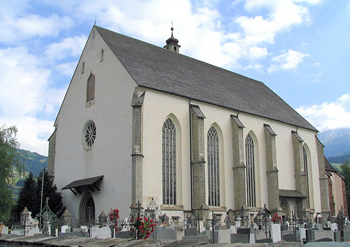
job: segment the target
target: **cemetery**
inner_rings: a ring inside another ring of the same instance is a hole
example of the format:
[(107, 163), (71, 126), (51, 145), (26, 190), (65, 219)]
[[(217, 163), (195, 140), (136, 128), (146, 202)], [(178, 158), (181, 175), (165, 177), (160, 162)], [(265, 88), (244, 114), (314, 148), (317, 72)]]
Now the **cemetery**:
[(270, 211), (265, 206), (255, 215), (247, 215), (244, 207), (239, 211), (228, 211), (224, 220), (220, 221), (220, 215), (212, 214), (210, 218), (204, 221), (189, 217), (181, 221), (178, 217), (169, 217), (161, 212), (158, 207), (153, 201), (144, 209), (139, 202), (135, 213), (128, 218), (119, 219), (119, 209), (112, 209), (109, 213), (101, 212), (96, 223), (77, 226), (72, 224), (72, 217), (67, 210), (59, 217), (52, 213), (48, 206), (47, 199), (45, 208), (34, 218), (25, 207), (21, 214), (20, 221), (16, 224), (5, 226), (1, 224), (0, 229), (0, 246), (107, 246), (132, 246), (143, 241), (151, 246), (165, 246), (171, 243), (177, 246), (189, 246), (211, 244), (250, 244), (250, 246), (271, 246), (275, 244), (279, 246), (301, 246), (309, 243), (324, 242), (330, 243), (345, 242), (350, 242), (350, 223), (341, 209), (336, 217), (324, 219), (319, 215), (312, 219), (298, 219), (294, 213), (292, 219), (287, 219), (277, 215), (270, 215)]

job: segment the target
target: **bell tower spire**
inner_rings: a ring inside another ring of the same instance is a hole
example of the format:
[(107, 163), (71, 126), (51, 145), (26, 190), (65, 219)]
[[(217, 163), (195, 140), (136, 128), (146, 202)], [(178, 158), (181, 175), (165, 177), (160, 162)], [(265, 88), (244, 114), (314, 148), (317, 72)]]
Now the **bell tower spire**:
[(179, 40), (175, 38), (174, 39), (173, 32), (174, 29), (172, 24), (171, 31), (171, 36), (170, 38), (166, 40), (166, 45), (162, 48), (164, 48), (170, 51), (174, 52), (179, 53), (179, 48), (182, 47), (178, 44)]

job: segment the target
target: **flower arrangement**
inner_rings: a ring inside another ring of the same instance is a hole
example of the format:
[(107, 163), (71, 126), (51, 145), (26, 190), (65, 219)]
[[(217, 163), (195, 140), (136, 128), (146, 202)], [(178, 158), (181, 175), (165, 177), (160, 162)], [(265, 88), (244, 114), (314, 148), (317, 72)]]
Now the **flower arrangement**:
[(281, 220), (281, 216), (279, 216), (276, 214), (270, 219), (272, 220), (274, 224), (279, 223)]
[(156, 225), (156, 223), (152, 220), (154, 219), (148, 219), (147, 217), (141, 218), (143, 217), (138, 217), (130, 220), (131, 222), (130, 234), (136, 239), (145, 239), (149, 238), (152, 232), (154, 232), (154, 228)]
[(114, 228), (117, 233), (119, 231), (118, 228), (119, 211), (118, 209), (111, 209), (111, 210), (108, 215), (110, 217), (110, 221), (114, 223)]

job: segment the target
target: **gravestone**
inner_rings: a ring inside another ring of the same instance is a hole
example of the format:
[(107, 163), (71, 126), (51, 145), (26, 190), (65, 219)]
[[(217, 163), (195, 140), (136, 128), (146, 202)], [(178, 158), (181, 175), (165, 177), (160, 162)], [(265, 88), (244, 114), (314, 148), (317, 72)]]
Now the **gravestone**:
[(183, 236), (182, 240), (199, 241), (197, 242), (209, 243), (209, 240), (207, 236), (199, 235), (195, 236)]
[(250, 228), (237, 228), (237, 234), (231, 234), (231, 243), (239, 243), (237, 242), (244, 243), (249, 243), (250, 241)]
[(329, 238), (323, 238), (315, 240), (315, 242), (333, 242), (333, 239)]
[(71, 231), (71, 230), (70, 226), (64, 225), (62, 226), (61, 227), (61, 233), (66, 233)]
[(281, 241), (281, 229), (279, 224), (272, 224), (271, 227), (271, 237), (274, 243)]
[(231, 234), (230, 230), (219, 230), (218, 232), (217, 230), (218, 238), (217, 236), (218, 243), (230, 243), (231, 241)]
[(197, 236), (198, 234), (197, 228), (186, 228), (185, 231), (185, 236)]
[(89, 237), (87, 232), (77, 231), (72, 231), (74, 232), (60, 233), (57, 235), (60, 237), (74, 236), (81, 237)]
[(288, 229), (288, 225), (281, 225), (281, 233), (283, 231), (287, 231)]
[[(102, 239), (111, 238), (111, 230), (108, 226), (102, 227), (95, 226), (91, 228), (91, 238), (97, 238)], [(117, 233), (116, 234), (117, 236)]]
[(265, 238), (257, 240), (256, 239), (256, 243), (273, 243), (273, 240), (270, 238)]
[(253, 244), (257, 242), (256, 241), (255, 233), (253, 232), (250, 233), (250, 238), (249, 243)]
[(236, 233), (238, 234), (231, 234), (231, 243), (249, 243), (250, 235), (251, 234), (240, 234)]
[(115, 234), (115, 238), (133, 238), (129, 235), (131, 234), (127, 231), (119, 231), (121, 232), (116, 232)]
[(287, 233), (287, 234), (282, 235), (282, 240), (287, 242), (291, 242), (296, 241), (295, 235), (291, 233)]
[(331, 226), (331, 231), (333, 231), (333, 232), (337, 230), (338, 228), (337, 223), (332, 223)]
[(323, 230), (323, 226), (320, 224), (316, 224), (316, 228), (319, 230)]
[(250, 228), (237, 228), (237, 234), (250, 234)]
[(307, 223), (309, 224), (306, 224), (305, 228), (310, 229), (314, 228), (313, 227), (313, 224), (311, 223)]
[(305, 239), (306, 241), (306, 228), (300, 228), (299, 231), (300, 236), (300, 240), (301, 240)]
[[(348, 231), (344, 231), (343, 235), (344, 237), (344, 242), (346, 242), (350, 241), (350, 232)], [(341, 232), (339, 231), (335, 231), (334, 234), (334, 241), (339, 242), (340, 240), (341, 234), (340, 236)]]
[(176, 230), (172, 228), (160, 227), (156, 227), (156, 239), (164, 239), (173, 240), (177, 240), (177, 237)]
[(315, 240), (315, 236), (314, 231), (318, 230), (317, 228), (313, 228), (311, 229), (306, 229), (306, 241), (309, 242)]
[[(214, 236), (213, 235), (213, 231), (211, 230), (206, 230), (204, 233), (204, 235), (208, 237), (209, 241), (209, 242), (214, 243), (218, 243), (218, 231), (214, 231)], [(214, 239), (212, 238), (214, 237)]]
[(1, 225), (0, 228), (1, 228), (0, 235), (3, 234), (8, 234), (8, 227), (7, 227), (3, 225)]
[(232, 234), (236, 234), (237, 232), (237, 227), (235, 226), (230, 226), (231, 235)]
[(329, 238), (333, 239), (334, 238), (333, 234), (334, 235), (332, 231), (322, 230), (316, 230), (318, 231), (313, 231), (314, 236), (314, 240), (316, 240), (325, 238)]

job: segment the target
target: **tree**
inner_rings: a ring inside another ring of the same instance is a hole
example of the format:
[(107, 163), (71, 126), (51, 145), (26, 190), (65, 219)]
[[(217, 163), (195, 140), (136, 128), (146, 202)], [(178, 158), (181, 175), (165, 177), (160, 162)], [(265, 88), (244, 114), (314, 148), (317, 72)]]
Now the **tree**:
[(26, 206), (29, 211), (31, 211), (33, 216), (35, 216), (34, 212), (36, 211), (37, 205), (37, 194), (36, 183), (35, 178), (34, 178), (32, 173), (30, 173), (28, 177), (25, 179), (24, 184), (19, 194), (19, 197), (15, 206), (13, 209), (13, 216), (19, 220), (20, 214)]
[[(43, 187), (42, 208), (44, 208), (46, 201), (47, 196), (49, 199), (48, 203), (50, 208), (52, 212), (59, 215), (60, 214), (63, 207), (62, 198), (61, 192), (58, 192), (57, 186), (55, 185), (53, 181), (53, 177), (49, 175), (48, 170), (47, 172), (44, 168), (43, 171), (38, 175), (37, 180), (37, 186), (36, 188), (38, 197), (37, 197), (39, 208), (36, 210), (40, 210), (37, 212), (33, 212), (33, 214), (35, 213), (39, 213), (40, 211), (41, 193)], [(42, 187), (42, 179), (44, 178), (44, 183)], [(43, 176), (44, 173), (44, 177)]]
[(350, 169), (349, 160), (346, 160), (345, 163), (340, 166), (341, 170), (340, 174), (344, 177), (346, 193), (346, 197), (348, 208), (348, 213), (350, 213)]
[(12, 192), (8, 189), (8, 183), (10, 183), (10, 176), (12, 175), (13, 167), (15, 163), (19, 168), (19, 162), (18, 153), (15, 151), (19, 148), (19, 144), (16, 139), (17, 129), (15, 126), (7, 127), (3, 125), (0, 129), (0, 221), (5, 221), (9, 220), (10, 216), (11, 208), (13, 204)]
[[(52, 212), (58, 215), (60, 214), (63, 208), (62, 197), (61, 193), (57, 191), (57, 186), (53, 184), (53, 177), (50, 176), (48, 172), (44, 169), (38, 176), (35, 180), (32, 173), (25, 179), (24, 184), (20, 192), (18, 200), (13, 210), (13, 216), (19, 218), (20, 214), (25, 207), (32, 212), (32, 216), (35, 217), (45, 205), (47, 196), (49, 199), (49, 206)], [(43, 175), (44, 173), (44, 184), (42, 184)], [(43, 197), (41, 197), (42, 190), (43, 188)]]

